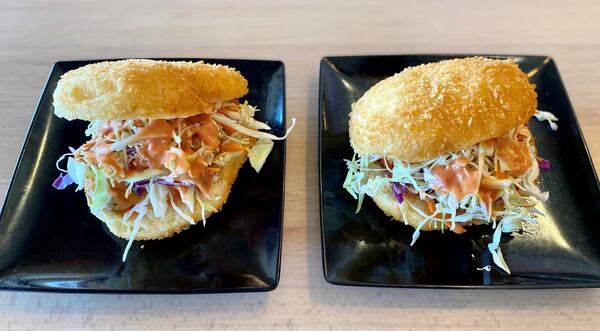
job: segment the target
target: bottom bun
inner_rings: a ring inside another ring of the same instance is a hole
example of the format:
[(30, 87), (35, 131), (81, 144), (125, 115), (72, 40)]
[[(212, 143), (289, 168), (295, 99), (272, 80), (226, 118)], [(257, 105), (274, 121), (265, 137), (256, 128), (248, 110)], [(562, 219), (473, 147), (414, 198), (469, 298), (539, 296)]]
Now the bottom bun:
[[(139, 230), (134, 240), (160, 240), (174, 235), (188, 228), (192, 225), (178, 214), (169, 204), (165, 215), (159, 218), (155, 217), (151, 208), (149, 205), (147, 214), (141, 219)], [(209, 203), (219, 212), (226, 201), (239, 170), (246, 160), (248, 154), (244, 152), (231, 158), (223, 168), (217, 181), (214, 182), (210, 191), (211, 199), (204, 199)], [(115, 235), (122, 238), (129, 239), (133, 230), (133, 220), (124, 221), (123, 216), (124, 212), (106, 208), (102, 210), (92, 211), (92, 213), (108, 226), (109, 230)], [(195, 205), (194, 215), (201, 215), (201, 207), (197, 202)], [(217, 212), (205, 210), (205, 219)], [(187, 210), (187, 206), (183, 206), (184, 209)], [(197, 222), (203, 222), (200, 218)]]

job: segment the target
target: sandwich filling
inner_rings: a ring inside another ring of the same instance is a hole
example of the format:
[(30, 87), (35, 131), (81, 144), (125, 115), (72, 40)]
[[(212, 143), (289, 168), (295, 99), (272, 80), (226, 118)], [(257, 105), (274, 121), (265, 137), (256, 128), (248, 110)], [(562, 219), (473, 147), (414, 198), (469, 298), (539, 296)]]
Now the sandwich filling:
[[(406, 214), (411, 209), (423, 217), (416, 226), (411, 245), (415, 243), (423, 227), (451, 231), (460, 234), (466, 231), (464, 226), (475, 223), (490, 224), (495, 228), (492, 241), (488, 246), (494, 261), (501, 268), (510, 273), (499, 247), (502, 232), (510, 233), (522, 230), (525, 223), (536, 223), (536, 216), (542, 213), (534, 207), (537, 203), (548, 199), (548, 192), (542, 192), (537, 184), (540, 171), (549, 169), (549, 162), (537, 156), (533, 138), (527, 126), (521, 125), (500, 136), (483, 141), (470, 148), (422, 162), (405, 162), (373, 154), (355, 154), (352, 159), (347, 161), (348, 172), (343, 186), (358, 202), (356, 213), (360, 211), (365, 195), (372, 197), (380, 193), (381, 188), (388, 185), (396, 198), (405, 223), (408, 224)], [(536, 118), (549, 121), (554, 130), (556, 118), (550, 113), (537, 111)], [(420, 207), (410, 201), (416, 199), (426, 202)], [(415, 199), (404, 199), (409, 196)]]
[[(247, 152), (252, 167), (259, 172), (273, 147), (273, 140), (285, 139), (294, 126), (295, 120), (282, 138), (260, 131), (271, 129), (268, 125), (253, 118), (257, 109), (246, 103), (232, 102), (215, 102), (209, 112), (185, 118), (94, 121), (90, 123), (85, 133), (91, 139), (77, 149), (69, 147), (70, 151), (59, 158), (57, 168), (63, 172), (53, 184), (58, 189), (63, 189), (71, 184), (77, 185), (76, 191), (85, 188), (89, 205), (93, 212), (106, 208), (123, 213), (123, 221), (131, 223), (132, 231), (123, 260), (138, 232), (141, 220), (150, 210), (157, 219), (164, 216), (169, 206), (189, 223), (195, 224), (199, 219), (206, 223), (205, 212), (217, 210), (207, 200), (220, 198), (211, 196), (211, 187), (220, 177), (222, 170), (234, 156)], [(59, 164), (67, 157), (67, 168), (61, 168)]]

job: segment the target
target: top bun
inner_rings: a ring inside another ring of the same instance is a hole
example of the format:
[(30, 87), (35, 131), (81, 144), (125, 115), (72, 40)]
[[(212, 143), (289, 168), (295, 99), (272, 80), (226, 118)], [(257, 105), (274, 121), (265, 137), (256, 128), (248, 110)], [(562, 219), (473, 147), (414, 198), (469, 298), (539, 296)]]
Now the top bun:
[(247, 81), (239, 72), (226, 66), (209, 64), (202, 62), (171, 62), (140, 59), (125, 60), (95, 63), (65, 73), (59, 81), (53, 95), (55, 114), (66, 119), (99, 120), (148, 119), (186, 117), (210, 111), (210, 102), (236, 99), (248, 93)]
[(537, 106), (535, 86), (529, 83), (527, 76), (511, 60), (498, 60), (476, 57), (448, 60), (409, 68), (376, 84), (363, 95), (352, 107), (349, 126), (350, 140), (355, 152), (359, 153), (378, 154), (408, 162), (420, 162), (445, 154), (465, 149), (477, 143), (503, 134), (520, 124), (525, 123), (534, 113)]

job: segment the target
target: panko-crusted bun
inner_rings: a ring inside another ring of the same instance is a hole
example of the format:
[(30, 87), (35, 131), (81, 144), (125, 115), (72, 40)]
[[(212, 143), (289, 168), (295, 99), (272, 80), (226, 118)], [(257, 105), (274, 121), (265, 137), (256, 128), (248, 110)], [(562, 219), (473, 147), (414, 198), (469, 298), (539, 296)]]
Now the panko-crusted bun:
[[(166, 212), (165, 216), (159, 218), (155, 217), (150, 206), (148, 212), (141, 221), (139, 231), (135, 236), (135, 240), (160, 240), (174, 235), (190, 227), (192, 224), (184, 219), (169, 205)], [(216, 209), (207, 209), (204, 213), (205, 218), (221, 210), (227, 199), (239, 170), (244, 163), (247, 157), (247, 152), (239, 152), (239, 154), (233, 157), (224, 167), (218, 178), (213, 184), (209, 193), (212, 198), (204, 200)], [(91, 212), (106, 224), (111, 232), (115, 235), (122, 238), (129, 239), (133, 230), (134, 223), (131, 219), (127, 220), (123, 220), (124, 211), (119, 211), (108, 208)], [(194, 213), (194, 218), (196, 222), (202, 222), (201, 214), (202, 212), (200, 204), (196, 202)], [(89, 193), (93, 189), (89, 187), (85, 187), (86, 195), (89, 206), (91, 201)], [(188, 208), (185, 205), (181, 208)]]
[(171, 62), (140, 59), (127, 60), (102, 62), (88, 65), (65, 73), (61, 78), (53, 95), (56, 115), (70, 120), (75, 119), (90, 120), (161, 119), (184, 117), (211, 111), (211, 102), (236, 99), (248, 93), (247, 81), (239, 72), (226, 66), (209, 64), (202, 62)]
[(524, 124), (535, 113), (537, 104), (535, 86), (529, 83), (527, 76), (511, 60), (498, 60), (479, 57), (454, 59), (409, 68), (376, 84), (363, 95), (352, 107), (349, 126), (350, 141), (356, 153), (366, 153), (383, 155), (404, 161), (413, 162), (423, 161), (448, 153), (464, 149), (482, 141), (501, 135), (520, 124)]

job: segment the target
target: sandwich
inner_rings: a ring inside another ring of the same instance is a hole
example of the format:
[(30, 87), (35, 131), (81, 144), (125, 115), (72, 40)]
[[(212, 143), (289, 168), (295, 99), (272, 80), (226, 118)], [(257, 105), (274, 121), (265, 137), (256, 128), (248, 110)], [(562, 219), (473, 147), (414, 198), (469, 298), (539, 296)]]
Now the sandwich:
[(421, 231), (451, 231), (458, 234), (464, 233), (472, 225), (490, 224), (495, 230), (488, 246), (496, 265), (510, 273), (499, 247), (501, 234), (522, 231), (524, 223), (535, 223), (540, 212), (535, 207), (537, 203), (548, 199), (548, 192), (542, 192), (538, 185), (539, 169), (549, 169), (549, 162), (538, 156), (533, 136), (526, 123), (533, 116), (549, 122), (555, 130), (557, 118), (549, 112), (538, 111), (535, 87), (513, 61), (475, 57), (449, 60), (412, 67), (377, 83), (352, 105), (349, 123), (350, 142), (355, 154), (347, 163), (348, 172), (343, 185), (358, 202), (357, 214), (367, 194), (386, 215), (415, 228), (411, 245), (415, 243)]
[(78, 148), (69, 147), (70, 151), (58, 159), (57, 168), (62, 172), (53, 184), (59, 190), (73, 184), (76, 191), (83, 190), (92, 214), (102, 221), (114, 235), (129, 240), (123, 255), (123, 262), (134, 240), (158, 240), (172, 236), (201, 221), (205, 224), (207, 218), (220, 210), (226, 201), (239, 170), (248, 157), (252, 167), (259, 172), (273, 147), (273, 140), (285, 139), (295, 123), (282, 138), (262, 131), (271, 129), (268, 125), (253, 118), (257, 108), (238, 100), (248, 92), (247, 80), (234, 68), (200, 62), (171, 62), (136, 59), (95, 63), (67, 72), (61, 77), (53, 94), (54, 114), (65, 119), (90, 121), (85, 133), (90, 139)]

